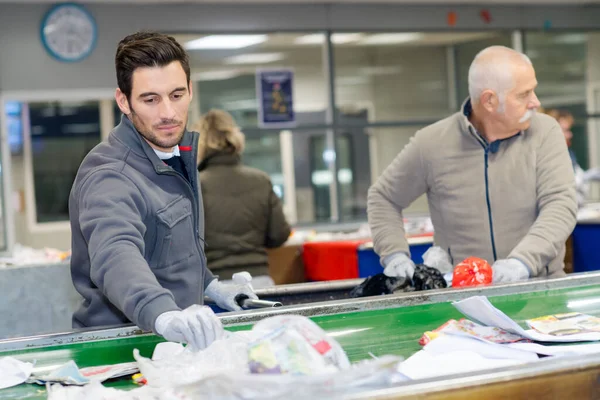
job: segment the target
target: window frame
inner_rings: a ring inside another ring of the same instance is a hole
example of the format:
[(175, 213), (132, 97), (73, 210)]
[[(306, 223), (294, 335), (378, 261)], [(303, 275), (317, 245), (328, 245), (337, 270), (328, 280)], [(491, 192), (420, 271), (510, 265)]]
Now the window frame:
[[(112, 117), (113, 113), (111, 109), (106, 109), (114, 97), (114, 89), (98, 90), (35, 91), (8, 91), (0, 93), (1, 102), (16, 101), (23, 103), (22, 113), (23, 123), (23, 155), (24, 181), (25, 212), (28, 232), (33, 233), (70, 232), (70, 220), (47, 222), (38, 222), (37, 213), (33, 167), (31, 128), (29, 118), (29, 103), (51, 101), (98, 101), (100, 117), (101, 141), (106, 139), (110, 130), (114, 127)], [(14, 225), (13, 210), (10, 214), (12, 229), (11, 235), (14, 242)], [(8, 151), (7, 165), (12, 165), (12, 157)], [(7, 140), (2, 140), (2, 148), (6, 147)], [(3, 139), (7, 137), (6, 127), (4, 127)], [(4, 148), (2, 154), (4, 158)], [(12, 194), (12, 185), (10, 189)]]

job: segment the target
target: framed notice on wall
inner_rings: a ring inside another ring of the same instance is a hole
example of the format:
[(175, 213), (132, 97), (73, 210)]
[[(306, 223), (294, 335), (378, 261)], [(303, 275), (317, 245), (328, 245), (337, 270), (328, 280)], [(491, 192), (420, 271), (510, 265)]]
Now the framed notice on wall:
[(256, 87), (258, 103), (258, 121), (259, 127), (267, 128), (276, 127), (294, 127), (296, 124), (295, 114), (293, 104), (293, 70), (289, 69), (258, 69), (256, 72)]

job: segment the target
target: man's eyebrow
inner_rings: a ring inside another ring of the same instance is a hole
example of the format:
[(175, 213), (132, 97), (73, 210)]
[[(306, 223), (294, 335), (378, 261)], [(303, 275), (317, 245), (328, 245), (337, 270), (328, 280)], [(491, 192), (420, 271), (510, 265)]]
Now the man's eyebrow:
[(158, 95), (158, 93), (154, 92), (145, 92), (141, 94), (137, 97), (143, 98), (141, 97), (146, 97), (156, 95)]
[[(141, 98), (151, 96), (158, 96), (159, 94), (155, 92), (144, 92), (137, 97)], [(177, 87), (179, 88), (175, 88), (171, 93), (171, 94), (179, 91), (184, 91), (188, 89), (185, 87)]]

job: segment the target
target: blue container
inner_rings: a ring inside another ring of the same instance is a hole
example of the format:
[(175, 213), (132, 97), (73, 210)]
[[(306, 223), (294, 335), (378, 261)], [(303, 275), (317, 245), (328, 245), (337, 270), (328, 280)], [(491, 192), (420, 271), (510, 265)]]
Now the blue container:
[(584, 272), (600, 270), (600, 252), (598, 249), (600, 242), (600, 224), (594, 223), (587, 223), (585, 224), (577, 224), (572, 234), (573, 256), (573, 268), (574, 272)]

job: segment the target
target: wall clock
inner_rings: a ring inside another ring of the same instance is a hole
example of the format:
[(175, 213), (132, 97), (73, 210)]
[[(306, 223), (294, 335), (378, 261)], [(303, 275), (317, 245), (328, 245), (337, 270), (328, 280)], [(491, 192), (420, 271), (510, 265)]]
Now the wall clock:
[(72, 3), (64, 3), (53, 6), (45, 15), (41, 24), (41, 39), (45, 48), (51, 56), (60, 61), (65, 62), (76, 62), (85, 59), (93, 50), (96, 44), (97, 38), (97, 28), (96, 23), (93, 17), (83, 6)]

